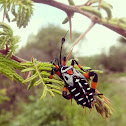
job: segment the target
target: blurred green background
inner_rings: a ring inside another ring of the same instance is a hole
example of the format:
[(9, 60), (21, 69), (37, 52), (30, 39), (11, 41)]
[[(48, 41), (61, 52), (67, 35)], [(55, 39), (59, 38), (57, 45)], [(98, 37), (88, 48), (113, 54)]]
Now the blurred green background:
[[(42, 93), (42, 87), (34, 87), (27, 91), (26, 86), (20, 84), (16, 82), (12, 82), (4, 76), (0, 75), (0, 89), (5, 89), (8, 95), (4, 94), (5, 90), (3, 92), (0, 98), (2, 102), (0, 102), (0, 126), (126, 126), (126, 104), (125, 100), (126, 94), (126, 40), (122, 38), (118, 38), (118, 45), (111, 47), (108, 54), (104, 53), (88, 57), (76, 57), (81, 65), (87, 66), (93, 69), (97, 69), (105, 72), (99, 75), (99, 80), (98, 84), (97, 89), (107, 97), (109, 98), (111, 102), (114, 109), (113, 114), (109, 119), (103, 119), (100, 114), (98, 114), (94, 108), (89, 115), (88, 107), (85, 114), (85, 109), (84, 109), (76, 104), (74, 100), (71, 106), (71, 102), (65, 99), (61, 96), (57, 96), (53, 98), (49, 95), (43, 100), (39, 100)], [(56, 57), (59, 57), (61, 37), (62, 38), (66, 32), (66, 31), (57, 26), (50, 25), (47, 27), (42, 29), (35, 35), (30, 35), (26, 46), (20, 49), (16, 55), (22, 58), (29, 60), (31, 59), (31, 55), (37, 59), (44, 62), (46, 61), (50, 61)], [(69, 40), (69, 35), (67, 35), (65, 44), (63, 50), (63, 55), (67, 55), (69, 51), (69, 46), (71, 43)], [(73, 31), (73, 40), (81, 34)], [(74, 52), (71, 57), (74, 58)]]

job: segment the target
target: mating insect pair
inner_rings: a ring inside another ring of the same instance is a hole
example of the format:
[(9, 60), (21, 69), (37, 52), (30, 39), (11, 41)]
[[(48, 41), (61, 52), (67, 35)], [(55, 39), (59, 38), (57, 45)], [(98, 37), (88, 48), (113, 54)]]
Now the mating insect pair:
[[(92, 108), (92, 103), (94, 100), (95, 91), (97, 84), (98, 80), (98, 76), (96, 72), (92, 71), (90, 72), (86, 72), (77, 61), (73, 59), (71, 63), (71, 66), (67, 66), (66, 63), (67, 61), (66, 57), (64, 57), (62, 63), (61, 62), (62, 47), (64, 42), (65, 42), (65, 37), (63, 37), (62, 40), (61, 48), (60, 53), (60, 60), (56, 59), (51, 63), (56, 67), (54, 67), (52, 68), (50, 78), (51, 79), (53, 78), (53, 74), (56, 73), (65, 83), (65, 85), (63, 89), (62, 95), (65, 99), (69, 99), (67, 100), (74, 98), (77, 103), (83, 106), (85, 106), (89, 108)], [(81, 70), (85, 72), (86, 73), (82, 74), (74, 68), (74, 64), (78, 64), (77, 65)], [(91, 84), (91, 88), (87, 82), (87, 79), (91, 78), (89, 77), (93, 77), (92, 83)], [(67, 90), (68, 90), (70, 94), (67, 94)], [(55, 63), (57, 60), (58, 64)], [(101, 95), (103, 94), (99, 94), (97, 95)]]

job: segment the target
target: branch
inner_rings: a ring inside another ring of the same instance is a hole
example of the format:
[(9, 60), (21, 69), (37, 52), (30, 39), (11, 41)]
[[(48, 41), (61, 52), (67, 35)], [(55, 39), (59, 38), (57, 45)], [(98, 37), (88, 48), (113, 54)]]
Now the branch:
[(114, 25), (106, 23), (102, 23), (102, 25), (110, 29), (123, 36), (124, 37), (126, 37), (126, 30), (123, 29), (116, 25)]
[[(25, 60), (14, 55), (13, 54), (10, 58), (13, 60), (14, 60), (20, 63), (23, 62), (27, 62), (27, 60)], [(7, 55), (9, 51), (7, 50), (0, 50), (0, 53), (3, 55)]]
[[(66, 60), (68, 60), (71, 54), (74, 47), (86, 34), (92, 29), (95, 24), (95, 22), (92, 22), (91, 24), (86, 31), (77, 38), (73, 44), (69, 53), (67, 56)], [(93, 20), (92, 19), (92, 21), (93, 21)]]
[[(92, 20), (92, 19), (94, 16), (94, 15), (87, 12), (84, 12), (79, 9), (80, 5), (78, 6), (72, 6), (61, 3), (53, 0), (32, 0), (36, 3), (40, 3), (55, 7), (56, 8), (57, 8), (67, 13), (74, 13), (75, 12), (83, 15), (87, 17)], [(114, 25), (106, 23), (101, 22), (101, 20), (96, 18), (93, 19), (95, 19), (94, 22), (102, 25), (110, 29), (123, 36), (126, 37), (126, 30), (123, 29), (116, 25)]]

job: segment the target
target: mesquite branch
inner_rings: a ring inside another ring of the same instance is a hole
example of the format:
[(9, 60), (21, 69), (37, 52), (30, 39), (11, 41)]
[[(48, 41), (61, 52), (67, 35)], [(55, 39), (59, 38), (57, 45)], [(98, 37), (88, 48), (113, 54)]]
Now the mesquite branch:
[[(33, 0), (34, 2), (39, 3), (45, 4), (51, 6), (52, 6), (61, 10), (67, 13), (67, 14), (70, 13), (78, 13), (83, 15), (87, 17), (92, 20), (92, 18), (95, 16), (92, 14), (90, 14), (86, 12), (84, 12), (82, 11), (78, 8), (85, 5), (73, 6), (68, 5), (52, 0)], [(110, 29), (123, 36), (124, 37), (126, 37), (126, 30), (123, 29), (116, 25), (112, 24), (108, 24), (108, 22), (104, 23), (99, 19), (98, 18), (94, 18), (94, 22), (102, 25)]]
[[(10, 58), (13, 60), (14, 60), (20, 63), (23, 62), (27, 62), (27, 60), (20, 58), (14, 55), (13, 54)], [(7, 55), (9, 51), (10, 50), (4, 49), (6, 50), (0, 50), (0, 53), (3, 55)]]

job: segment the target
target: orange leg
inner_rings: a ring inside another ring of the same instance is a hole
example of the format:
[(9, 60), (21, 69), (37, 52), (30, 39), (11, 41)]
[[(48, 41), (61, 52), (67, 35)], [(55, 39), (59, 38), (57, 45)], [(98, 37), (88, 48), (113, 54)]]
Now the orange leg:
[(92, 79), (91, 87), (94, 93), (95, 93), (95, 91), (97, 84), (98, 80), (98, 76), (96, 72), (92, 71), (93, 72), (89, 72), (82, 74), (84, 75), (86, 79), (92, 77), (93, 75), (93, 81)]
[(68, 87), (64, 86), (62, 94), (63, 97), (68, 100), (71, 99), (72, 99), (72, 97), (69, 93), (67, 96), (67, 88)]

